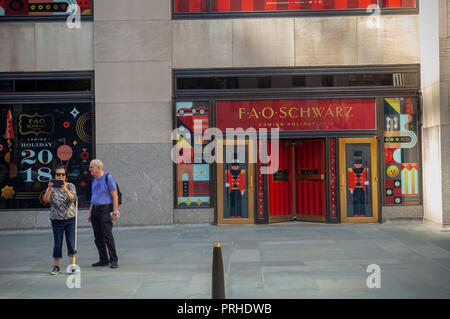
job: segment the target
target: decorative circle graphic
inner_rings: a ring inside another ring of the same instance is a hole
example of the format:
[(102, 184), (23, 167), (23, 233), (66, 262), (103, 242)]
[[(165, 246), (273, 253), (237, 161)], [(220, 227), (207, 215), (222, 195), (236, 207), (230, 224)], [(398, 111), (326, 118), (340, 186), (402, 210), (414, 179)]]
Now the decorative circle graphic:
[(78, 137), (82, 140), (87, 143), (89, 143), (92, 141), (92, 137), (88, 134), (85, 132), (84, 127), (87, 121), (88, 122), (90, 119), (90, 113), (84, 113), (83, 115), (78, 118), (76, 125), (76, 130)]
[(69, 128), (70, 126), (70, 122), (66, 121), (66, 123), (65, 121), (63, 125), (65, 128)]
[(396, 178), (399, 174), (399, 170), (397, 166), (393, 165), (392, 165), (387, 168), (387, 175), (392, 178)]
[(82, 152), (80, 154), (81, 159), (85, 161), (88, 160), (89, 156), (89, 153), (86, 151)]
[(22, 1), (16, 0), (14, 0), (10, 2), (9, 6), (12, 11), (19, 11), (23, 9), (25, 5)]
[(67, 161), (71, 159), (69, 158), (72, 158), (73, 152), (71, 147), (67, 145), (61, 145), (57, 150), (57, 155), (59, 159), (63, 161)]

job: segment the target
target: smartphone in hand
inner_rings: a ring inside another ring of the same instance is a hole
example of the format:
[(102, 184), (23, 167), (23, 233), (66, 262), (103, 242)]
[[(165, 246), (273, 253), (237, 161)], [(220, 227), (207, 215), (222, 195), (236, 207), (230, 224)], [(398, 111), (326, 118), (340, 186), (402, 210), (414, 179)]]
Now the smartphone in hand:
[(63, 180), (56, 179), (52, 179), (51, 182), (53, 183), (53, 187), (59, 187), (59, 188), (63, 186), (64, 182)]

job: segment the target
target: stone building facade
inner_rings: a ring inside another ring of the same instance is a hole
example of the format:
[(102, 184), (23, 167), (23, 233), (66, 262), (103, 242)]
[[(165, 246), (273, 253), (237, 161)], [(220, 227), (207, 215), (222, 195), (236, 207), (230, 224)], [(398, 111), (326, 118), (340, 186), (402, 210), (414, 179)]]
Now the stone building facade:
[[(237, 91), (208, 93), (205, 88), (201, 94), (179, 90), (179, 78), (197, 78), (201, 72), (206, 78), (227, 77), (234, 72), (241, 79), (256, 74), (262, 77), (272, 77), (284, 73), (299, 75), (368, 73), (380, 74), (414, 73), (420, 78), (409, 87), (391, 85), (397, 95), (373, 93), (375, 88), (361, 89), (360, 97), (372, 97), (376, 106), (376, 127), (371, 128), (376, 144), (378, 173), (377, 222), (404, 219), (426, 220), (444, 227), (450, 225), (450, 187), (446, 182), (450, 177), (450, 45), (450, 0), (430, 0), (418, 2), (418, 9), (398, 11), (381, 9), (375, 16), (362, 10), (357, 12), (332, 10), (325, 14), (270, 13), (260, 14), (193, 14), (177, 11), (172, 0), (135, 0), (131, 3), (117, 0), (94, 0), (90, 11), (81, 20), (81, 28), (68, 28), (65, 19), (0, 19), (0, 79), (9, 79), (26, 74), (27, 79), (57, 75), (75, 78), (81, 74), (92, 81), (92, 96), (83, 96), (82, 102), (91, 101), (92, 148), (88, 158), (102, 158), (106, 170), (115, 176), (124, 195), (119, 226), (191, 223), (220, 223), (222, 219), (218, 195), (222, 186), (217, 166), (209, 166), (208, 207), (185, 208), (180, 205), (179, 175), (170, 155), (175, 142), (171, 137), (173, 129), (178, 127), (178, 103), (209, 101), (210, 125), (220, 123), (216, 115), (219, 101), (263, 99), (301, 101), (303, 93), (273, 89), (269, 95), (254, 85), (243, 95)], [(384, 162), (382, 103), (386, 98), (412, 98), (417, 104), (420, 185), (418, 192), (419, 201), (412, 205), (386, 205), (386, 178), (381, 177), (386, 167)], [(28, 208), (12, 204), (0, 210), (0, 229), (32, 229), (49, 227), (48, 210), (38, 205)], [(326, 222), (343, 222), (339, 215), (342, 199), (336, 199), (338, 215), (330, 218), (330, 176), (326, 173), (324, 193), (326, 197)], [(340, 94), (328, 93), (322, 84), (321, 94), (314, 98), (310, 91), (304, 95), (311, 100), (358, 95), (351, 93), (345, 88), (337, 88)], [(340, 138), (367, 136), (356, 134), (322, 132), (318, 135), (328, 147), (331, 138), (337, 144)], [(0, 102), (4, 107), (20, 102), (23, 94), (14, 102), (14, 93), (2, 98), (0, 91)], [(265, 203), (260, 222), (270, 222), (270, 203)], [(86, 208), (80, 208), (79, 226), (88, 226)], [(314, 136), (300, 135), (284, 135), (286, 139), (310, 139)], [(258, 203), (260, 194), (255, 190), (253, 200)], [(269, 193), (266, 179), (260, 185)], [(66, 95), (76, 104), (78, 96)], [(57, 99), (47, 94), (43, 101)], [(257, 210), (255, 206), (253, 223), (257, 221)], [(6, 179), (0, 187), (5, 188), (8, 184)], [(340, 184), (336, 179), (338, 198)], [(25, 96), (29, 103), (34, 97)], [(64, 101), (63, 94), (58, 101)]]

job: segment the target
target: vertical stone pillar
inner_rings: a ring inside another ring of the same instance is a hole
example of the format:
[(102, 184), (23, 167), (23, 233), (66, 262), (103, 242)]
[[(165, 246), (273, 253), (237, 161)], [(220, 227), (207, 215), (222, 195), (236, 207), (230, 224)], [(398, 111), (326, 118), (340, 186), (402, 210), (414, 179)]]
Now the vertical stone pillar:
[(440, 82), (441, 80), (440, 88), (441, 118), (441, 123), (442, 149), (441, 153), (442, 163), (442, 169), (443, 211), (442, 222), (443, 226), (450, 227), (450, 0), (440, 0), (440, 4), (439, 11), (440, 15), (439, 19), (440, 27), (440, 37), (439, 41), (440, 47)]
[(450, 165), (450, 149), (449, 145), (450, 131), (449, 98), (450, 68), (450, 41), (448, 35), (448, 29), (449, 25), (448, 14), (450, 0), (430, 0), (425, 3), (421, 3), (419, 16), (421, 45), (421, 81), (423, 97), (423, 128), (422, 135), (423, 183), (424, 219), (443, 226), (450, 225), (450, 186), (448, 182)]
[(170, 157), (171, 143), (170, 136), (172, 124), (171, 27), (171, 19), (170, 0), (135, 0), (131, 1), (113, 0), (95, 0), (94, 5), (94, 19), (96, 126), (96, 156), (104, 161), (106, 171), (111, 173), (118, 179), (124, 198), (120, 209), (122, 213), (120, 225), (172, 224), (173, 220), (173, 169)]

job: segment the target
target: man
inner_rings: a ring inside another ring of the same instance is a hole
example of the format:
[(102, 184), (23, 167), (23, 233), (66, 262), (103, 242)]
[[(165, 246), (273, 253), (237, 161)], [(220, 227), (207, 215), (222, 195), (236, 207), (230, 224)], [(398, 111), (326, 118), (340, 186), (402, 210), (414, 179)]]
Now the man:
[[(113, 224), (112, 220), (117, 220), (120, 215), (118, 209), (118, 194), (115, 180), (112, 175), (108, 175), (108, 183), (106, 183), (106, 175), (103, 169), (103, 162), (97, 159), (95, 159), (90, 162), (89, 170), (94, 179), (92, 183), (92, 195), (90, 211), (88, 221), (92, 223), (96, 246), (98, 250), (100, 260), (92, 265), (93, 267), (106, 266), (110, 263), (113, 269), (118, 267), (118, 258), (116, 254), (116, 250), (114, 238), (112, 232)], [(109, 259), (107, 252), (108, 247)]]

